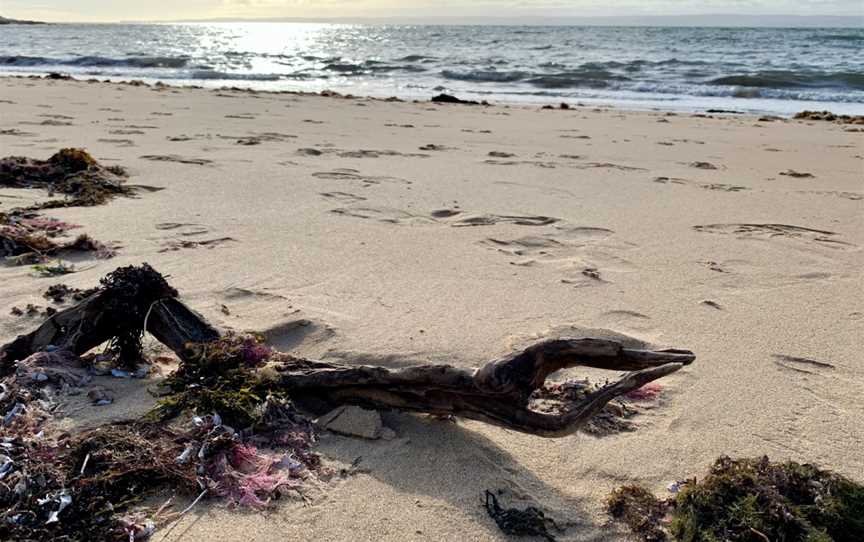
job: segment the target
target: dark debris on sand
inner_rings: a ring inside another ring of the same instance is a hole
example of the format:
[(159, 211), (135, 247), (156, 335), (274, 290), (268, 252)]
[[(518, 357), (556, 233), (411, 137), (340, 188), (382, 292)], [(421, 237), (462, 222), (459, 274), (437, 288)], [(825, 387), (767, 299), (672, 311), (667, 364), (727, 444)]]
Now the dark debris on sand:
[(670, 539), (683, 542), (712, 542), (725, 541), (758, 542), (772, 541), (797, 542), (853, 542), (864, 540), (864, 486), (836, 473), (796, 462), (773, 463), (766, 457), (750, 459), (735, 459), (720, 457), (701, 481), (695, 479), (676, 484), (680, 488), (676, 496), (664, 500), (637, 486), (625, 486), (613, 492), (607, 504), (611, 515), (629, 525), (632, 530), (644, 540), (651, 541)]
[(849, 124), (864, 125), (864, 115), (841, 115), (835, 114), (829, 111), (815, 111), (805, 110), (794, 115), (794, 119), (803, 120), (823, 121), (834, 122), (841, 124)]
[(555, 521), (547, 517), (543, 511), (536, 507), (530, 506), (524, 509), (510, 508), (505, 508), (501, 506), (497, 497), (494, 492), (486, 489), (484, 506), (488, 514), (495, 522), (504, 534), (519, 536), (535, 536), (553, 542), (557, 539), (548, 531), (552, 529), (561, 531)]
[(70, 242), (63, 242), (59, 238), (78, 226), (40, 216), (36, 211), (61, 207), (100, 205), (119, 195), (133, 195), (132, 189), (124, 185), (126, 173), (121, 167), (104, 167), (83, 149), (66, 148), (61, 150), (46, 160), (40, 160), (14, 156), (0, 159), (0, 187), (46, 189), (51, 196), (62, 194), (64, 199), (54, 199), (30, 207), (13, 209), (7, 212), (0, 212), (0, 257), (9, 258), (16, 264), (41, 264), (63, 252), (92, 252), (99, 258), (110, 258), (115, 254), (112, 249), (86, 235), (80, 235)]
[[(587, 380), (570, 380), (563, 382), (549, 384), (534, 391), (530, 399), (530, 408), (535, 411), (547, 414), (559, 415), (568, 413), (568, 405), (577, 404), (599, 388)], [(594, 415), (581, 430), (586, 433), (598, 437), (624, 432), (634, 431), (635, 427), (631, 419), (640, 412), (640, 408), (624, 395), (624, 399), (608, 403), (602, 410)], [(648, 401), (654, 401), (655, 395), (644, 399)], [(642, 396), (634, 395), (633, 399), (642, 400)]]
[[(310, 446), (317, 440), (313, 426), (287, 399), (272, 395), (254, 396), (257, 378), (253, 370), (264, 365), (274, 353), (254, 337), (233, 335), (199, 347), (200, 355), (184, 364), (170, 379), (170, 393), (151, 414), (137, 420), (109, 423), (74, 434), (52, 432), (49, 423), (55, 408), (55, 396), (86, 385), (93, 368), (88, 360), (66, 351), (39, 352), (17, 363), (15, 372), (0, 382), (0, 443), (0, 540), (54, 541), (141, 540), (149, 538), (157, 527), (175, 520), (183, 512), (165, 512), (148, 504), (157, 493), (168, 488), (190, 499), (215, 498), (237, 507), (263, 508), (282, 497), (302, 497), (306, 480), (328, 472)], [(102, 288), (123, 288), (131, 271), (127, 270), (103, 282)], [(205, 394), (200, 388), (204, 382), (211, 387)], [(224, 409), (224, 418), (214, 408)]]
[(467, 100), (461, 99), (452, 95), (444, 94), (440, 94), (430, 98), (433, 103), (459, 104), (468, 105), (490, 105), (485, 100), (481, 102), (473, 100)]
[(132, 195), (132, 190), (123, 184), (127, 175), (124, 169), (116, 166), (105, 167), (100, 164), (84, 149), (64, 148), (46, 160), (41, 160), (17, 156), (8, 157), (0, 159), (0, 187), (23, 188), (40, 188), (48, 190), (50, 195), (61, 194), (67, 197), (63, 200), (53, 200), (37, 206), (38, 209), (77, 206), (91, 206), (103, 204), (114, 197), (121, 195)]
[(71, 287), (65, 284), (59, 283), (48, 287), (43, 294), (43, 298), (50, 300), (56, 304), (62, 304), (71, 301), (79, 302), (89, 297), (99, 291), (99, 288), (93, 288), (84, 290)]

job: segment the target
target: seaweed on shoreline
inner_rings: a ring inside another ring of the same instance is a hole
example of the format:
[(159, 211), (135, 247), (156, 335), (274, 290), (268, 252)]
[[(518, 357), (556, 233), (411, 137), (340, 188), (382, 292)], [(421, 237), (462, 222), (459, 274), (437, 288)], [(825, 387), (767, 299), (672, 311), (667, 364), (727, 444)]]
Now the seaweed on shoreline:
[(111, 258), (114, 254), (112, 249), (84, 234), (80, 235), (71, 242), (60, 242), (57, 238), (80, 226), (41, 216), (35, 211), (63, 207), (100, 205), (119, 195), (132, 195), (134, 191), (123, 185), (127, 173), (121, 167), (103, 167), (83, 149), (66, 148), (59, 151), (46, 160), (39, 160), (23, 157), (8, 157), (0, 159), (0, 187), (46, 189), (50, 195), (63, 194), (67, 198), (51, 200), (25, 208), (18, 208), (0, 214), (0, 257), (11, 258), (14, 264), (42, 264), (51, 256), (55, 256), (62, 252), (94, 252), (97, 258)]
[(793, 118), (799, 120), (809, 120), (834, 122), (840, 124), (864, 124), (864, 115), (843, 115), (835, 114), (829, 111), (815, 111), (805, 110), (795, 114)]
[(35, 210), (62, 207), (100, 205), (119, 195), (133, 195), (132, 189), (123, 185), (127, 174), (123, 168), (115, 166), (106, 167), (99, 164), (86, 150), (74, 148), (64, 148), (45, 160), (14, 156), (0, 159), (0, 186), (15, 188), (42, 188), (48, 190), (50, 195), (63, 194), (68, 199), (60, 200), (53, 200), (34, 206), (27, 210)]
[[(257, 338), (237, 335), (196, 347), (211, 352), (187, 363), (168, 381), (174, 393), (166, 400), (177, 407), (137, 420), (107, 424), (76, 434), (45, 435), (53, 411), (52, 398), (64, 382), (74, 386), (85, 373), (86, 362), (69, 352), (38, 353), (18, 363), (17, 372), (4, 380), (0, 389), (0, 408), (6, 415), (0, 427), (2, 475), (0, 494), (0, 539), (90, 541), (146, 538), (155, 530), (157, 511), (143, 505), (143, 500), (169, 487), (184, 496), (217, 498), (232, 506), (264, 508), (273, 500), (292, 494), (301, 494), (304, 480), (324, 471), (319, 456), (310, 450), (317, 437), (311, 423), (286, 400), (272, 395), (256, 397), (244, 388), (258, 379), (255, 373), (272, 354)], [(130, 280), (128, 268), (103, 282), (103, 288), (121, 288)], [(249, 400), (236, 410), (231, 409), (233, 393)], [(181, 514), (169, 513), (162, 516), (160, 522), (175, 520)], [(225, 418), (210, 407), (225, 407)], [(204, 395), (201, 384), (214, 387)], [(259, 451), (259, 445), (274, 451)], [(143, 294), (129, 291), (128, 296)]]
[(779, 540), (790, 542), (854, 542), (864, 539), (864, 486), (836, 473), (796, 462), (772, 463), (768, 458), (736, 459), (721, 456), (703, 479), (683, 482), (676, 497), (665, 500), (658, 499), (648, 491), (637, 486), (625, 486), (613, 492), (606, 505), (612, 516), (627, 523), (633, 531), (646, 541), (665, 540), (667, 536), (674, 540), (684, 542), (745, 541), (761, 542)]

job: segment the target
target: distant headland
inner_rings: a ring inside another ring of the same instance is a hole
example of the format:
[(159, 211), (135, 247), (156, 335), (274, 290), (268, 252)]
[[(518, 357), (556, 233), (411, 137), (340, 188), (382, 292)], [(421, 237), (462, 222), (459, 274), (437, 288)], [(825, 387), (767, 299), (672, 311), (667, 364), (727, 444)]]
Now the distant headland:
[(38, 21), (24, 20), (20, 20), (12, 19), (0, 16), (0, 25), (17, 24), (30, 25), (49, 24), (44, 22)]

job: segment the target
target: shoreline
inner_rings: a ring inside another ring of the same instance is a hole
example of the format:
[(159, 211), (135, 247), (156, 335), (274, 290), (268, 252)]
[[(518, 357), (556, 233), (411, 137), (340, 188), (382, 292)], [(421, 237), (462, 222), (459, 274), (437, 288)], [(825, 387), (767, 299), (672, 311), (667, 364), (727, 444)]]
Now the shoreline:
[[(789, 120), (799, 113), (806, 111), (829, 111), (837, 115), (849, 115), (856, 117), (864, 115), (864, 106), (856, 108), (851, 104), (833, 102), (783, 101), (789, 104), (801, 104), (786, 114), (772, 113), (768, 110), (734, 110), (710, 107), (648, 107), (638, 107), (638, 101), (632, 100), (632, 107), (620, 102), (611, 102), (601, 98), (583, 98), (574, 100), (558, 99), (538, 100), (488, 101), (480, 95), (470, 95), (467, 100), (483, 100), (482, 106), (488, 107), (523, 108), (539, 108), (564, 104), (576, 108), (602, 108), (624, 112), (661, 114), (668, 113), (688, 114), (689, 113), (733, 116), (743, 118), (777, 117)], [(60, 72), (34, 72), (21, 74), (7, 73), (0, 73), (0, 79), (50, 79), (55, 78), (80, 83), (179, 89), (246, 92), (250, 94), (312, 96), (318, 96), (379, 101), (399, 101), (409, 103), (432, 103), (431, 97), (442, 92), (425, 93), (426, 98), (381, 94), (357, 95), (327, 88), (318, 91), (308, 90), (275, 90), (223, 84), (228, 81), (189, 80), (182, 84), (157, 79), (143, 78), (83, 78)], [(718, 100), (720, 104), (729, 99), (724, 97)], [(465, 98), (465, 94), (456, 98)], [(448, 90), (443, 94), (451, 94)], [(233, 81), (238, 84), (242, 81)]]

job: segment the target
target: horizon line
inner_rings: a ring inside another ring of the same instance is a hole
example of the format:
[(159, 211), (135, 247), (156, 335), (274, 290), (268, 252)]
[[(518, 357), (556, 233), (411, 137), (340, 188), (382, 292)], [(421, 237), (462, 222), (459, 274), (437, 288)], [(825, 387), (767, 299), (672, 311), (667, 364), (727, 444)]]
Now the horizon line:
[[(669, 26), (698, 26), (794, 27), (795, 22), (807, 27), (864, 28), (864, 16), (857, 14), (832, 15), (706, 13), (702, 14), (636, 15), (522, 15), (518, 16), (450, 15), (431, 15), (312, 16), (300, 17), (283, 16), (267, 17), (223, 17), (156, 19), (121, 19), (113, 21), (66, 21), (48, 24), (148, 24), (181, 23), (231, 23), (278, 22), (352, 24), (378, 24), (455, 25), (558, 26)], [(664, 20), (667, 24), (656, 24)]]

